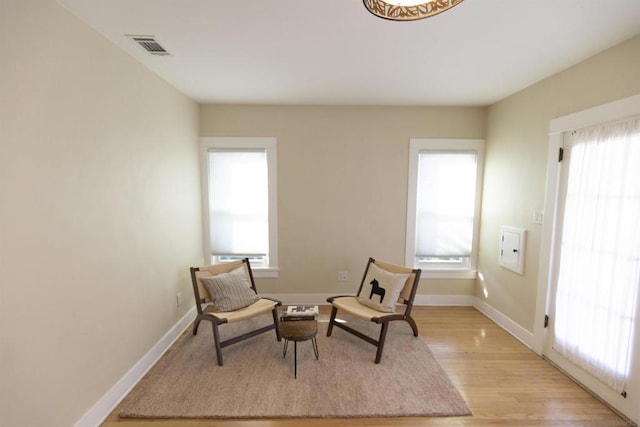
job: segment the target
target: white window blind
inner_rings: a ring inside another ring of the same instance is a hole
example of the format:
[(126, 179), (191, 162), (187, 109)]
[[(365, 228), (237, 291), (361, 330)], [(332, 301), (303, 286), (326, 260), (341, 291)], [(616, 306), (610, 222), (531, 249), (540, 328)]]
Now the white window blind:
[(250, 255), (267, 256), (269, 249), (269, 213), (268, 174), (266, 150), (237, 150), (215, 149), (208, 152), (209, 170), (208, 184), (209, 190), (210, 251), (212, 255)]
[(477, 162), (475, 152), (420, 151), (418, 163), (418, 178), (416, 208), (416, 257), (471, 257), (474, 232), (474, 220), (476, 189)]
[(409, 145), (409, 166), (407, 207), (406, 264), (423, 269), (424, 277), (439, 278), (458, 278), (475, 279), (477, 264), (478, 238), (481, 188), (484, 152), (484, 140), (472, 139), (434, 139), (412, 138)]

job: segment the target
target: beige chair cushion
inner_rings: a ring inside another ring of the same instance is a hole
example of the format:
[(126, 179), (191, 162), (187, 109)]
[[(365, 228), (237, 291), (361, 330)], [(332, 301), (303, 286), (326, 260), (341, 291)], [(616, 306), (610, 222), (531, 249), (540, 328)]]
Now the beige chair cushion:
[(370, 263), (358, 300), (362, 304), (382, 312), (394, 312), (401, 292), (410, 276), (408, 273), (394, 273), (381, 268), (374, 263)]
[(235, 269), (230, 272), (208, 277), (204, 277), (201, 279), (211, 298), (215, 311), (220, 312), (228, 312), (240, 309), (248, 306), (254, 303), (260, 299), (251, 287), (248, 279), (245, 273), (245, 268), (241, 266)]
[(239, 321), (252, 318), (261, 314), (270, 312), (277, 303), (268, 299), (260, 298), (258, 301), (246, 307), (230, 312), (216, 312), (214, 307), (211, 305), (206, 306), (203, 311), (204, 313), (211, 314), (219, 318), (226, 319), (228, 323)]
[[(348, 314), (361, 319), (369, 321), (374, 318), (383, 318), (383, 317), (396, 314), (396, 312), (392, 313), (384, 313), (369, 307), (361, 304), (356, 297), (350, 296), (345, 297), (338, 297), (333, 300), (332, 305), (338, 308), (340, 314)], [(404, 305), (401, 310), (397, 313), (401, 314), (404, 312)]]

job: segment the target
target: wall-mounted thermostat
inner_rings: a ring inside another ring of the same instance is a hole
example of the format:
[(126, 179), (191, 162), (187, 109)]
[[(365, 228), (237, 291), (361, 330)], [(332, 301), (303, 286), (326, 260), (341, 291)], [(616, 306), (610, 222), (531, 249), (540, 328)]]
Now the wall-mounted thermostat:
[(501, 226), (500, 248), (499, 257), (499, 265), (522, 275), (524, 270), (524, 261), (526, 237), (526, 230), (518, 228), (506, 226)]

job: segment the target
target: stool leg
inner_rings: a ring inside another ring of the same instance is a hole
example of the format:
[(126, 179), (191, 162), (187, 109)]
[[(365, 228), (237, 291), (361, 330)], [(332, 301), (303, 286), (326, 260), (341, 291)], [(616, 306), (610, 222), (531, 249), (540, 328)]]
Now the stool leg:
[(294, 341), (294, 378), (298, 379), (297, 378), (297, 341)]
[(288, 344), (288, 340), (286, 339), (284, 340), (283, 353), (283, 359), (286, 356)]
[(316, 338), (314, 337), (312, 337), (312, 342), (314, 353), (317, 361), (319, 358), (319, 353), (317, 345)]

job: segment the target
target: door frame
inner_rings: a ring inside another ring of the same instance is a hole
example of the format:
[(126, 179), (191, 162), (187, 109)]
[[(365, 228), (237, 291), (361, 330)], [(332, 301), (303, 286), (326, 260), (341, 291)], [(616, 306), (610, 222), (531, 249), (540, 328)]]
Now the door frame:
[[(538, 355), (543, 355), (546, 334), (545, 323), (545, 317), (549, 311), (550, 296), (550, 289), (555, 272), (555, 264), (554, 241), (556, 237), (557, 209), (560, 173), (559, 150), (562, 145), (563, 133), (573, 130), (587, 127), (640, 114), (640, 94), (550, 120), (549, 139), (549, 145), (547, 157), (547, 169), (544, 206), (544, 219), (542, 227), (538, 273), (537, 293), (532, 348)], [(601, 388), (598, 382), (585, 381), (584, 386), (611, 405), (616, 407), (611, 398), (613, 391), (606, 388)], [(637, 413), (623, 413), (633, 421), (640, 424), (640, 409), (636, 409)], [(640, 397), (636, 395), (637, 404), (636, 408), (640, 408)], [(640, 343), (636, 343), (636, 348), (640, 347)], [(567, 373), (573, 376), (572, 372)]]

